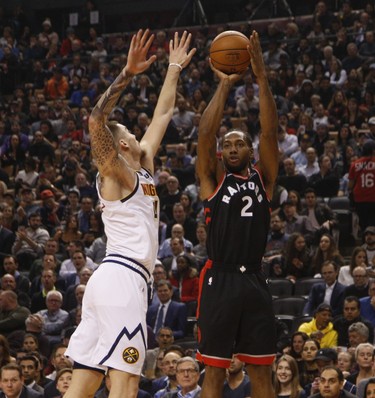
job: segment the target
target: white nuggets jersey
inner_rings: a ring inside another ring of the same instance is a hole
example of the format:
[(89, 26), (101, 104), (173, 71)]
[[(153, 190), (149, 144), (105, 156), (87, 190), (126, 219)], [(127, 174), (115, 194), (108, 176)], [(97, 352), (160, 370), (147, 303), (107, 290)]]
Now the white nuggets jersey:
[(159, 206), (159, 201), (154, 183), (153, 177), (144, 168), (136, 172), (136, 184), (132, 193), (124, 199), (115, 201), (108, 201), (102, 198), (100, 194), (100, 175), (97, 176), (97, 188), (102, 210), (102, 217), (107, 237), (107, 255), (114, 254), (119, 254), (142, 264), (152, 273), (156, 259), (158, 248)]

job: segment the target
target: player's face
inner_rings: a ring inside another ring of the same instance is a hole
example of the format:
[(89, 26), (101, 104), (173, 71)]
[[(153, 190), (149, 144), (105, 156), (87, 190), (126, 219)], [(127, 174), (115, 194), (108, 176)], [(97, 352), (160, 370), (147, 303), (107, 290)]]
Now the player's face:
[(278, 364), (276, 370), (276, 375), (278, 380), (281, 384), (285, 384), (290, 382), (292, 378), (292, 372), (288, 363), (286, 360), (281, 360)]
[(235, 173), (239, 173), (247, 170), (252, 154), (252, 148), (249, 147), (242, 132), (230, 132), (224, 136), (222, 148), (222, 156), (224, 165), (226, 169), (230, 172)]

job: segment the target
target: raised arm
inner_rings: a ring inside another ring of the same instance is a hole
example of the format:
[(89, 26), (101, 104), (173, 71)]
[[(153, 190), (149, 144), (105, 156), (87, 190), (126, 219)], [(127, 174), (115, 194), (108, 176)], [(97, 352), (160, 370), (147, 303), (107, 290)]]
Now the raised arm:
[(272, 198), (273, 187), (278, 173), (279, 155), (277, 138), (278, 128), (278, 120), (276, 104), (269, 86), (263, 59), (258, 33), (254, 31), (250, 37), (250, 44), (248, 48), (251, 58), (251, 65), (259, 86), (259, 97), (260, 119), (261, 130), (259, 146), (259, 166), (265, 185), (268, 196)]
[(196, 168), (200, 181), (200, 195), (201, 199), (205, 199), (211, 195), (216, 189), (218, 176), (223, 170), (219, 164), (216, 156), (217, 150), (216, 134), (219, 129), (223, 115), (224, 107), (231, 89), (235, 82), (239, 80), (242, 76), (234, 74), (227, 75), (214, 68), (211, 63), (212, 69), (219, 79), (219, 84), (213, 97), (203, 113), (201, 119), (199, 126), (198, 143), (197, 149), (198, 153), (197, 159)]
[(159, 147), (168, 125), (172, 117), (175, 103), (176, 91), (178, 80), (181, 72), (189, 63), (196, 50), (192, 49), (188, 52), (189, 47), (191, 40), (191, 36), (185, 30), (180, 40), (177, 31), (174, 35), (174, 39), (170, 40), (169, 47), (170, 51), (169, 60), (169, 65), (164, 83), (160, 93), (157, 105), (155, 109), (152, 121), (141, 141), (141, 147), (143, 152), (142, 165), (151, 170), (153, 169), (152, 165), (153, 159)]
[(136, 73), (140, 73), (147, 69), (156, 58), (155, 55), (146, 60), (147, 53), (153, 41), (154, 36), (149, 34), (148, 30), (144, 31), (140, 30), (132, 38), (128, 55), (128, 60), (125, 67), (98, 101), (91, 114), (89, 120), (90, 144), (91, 142), (92, 153), (97, 165), (99, 171), (102, 176), (106, 176), (113, 175), (116, 171), (120, 171), (123, 163), (120, 157), (114, 141), (112, 133), (106, 125), (108, 117), (116, 104), (121, 94)]

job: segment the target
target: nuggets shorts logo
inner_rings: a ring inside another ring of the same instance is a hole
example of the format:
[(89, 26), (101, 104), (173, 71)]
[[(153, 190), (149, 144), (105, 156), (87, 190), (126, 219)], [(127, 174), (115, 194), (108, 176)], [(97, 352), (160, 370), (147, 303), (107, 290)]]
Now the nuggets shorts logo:
[(137, 349), (133, 347), (127, 347), (123, 352), (123, 359), (126, 363), (130, 364), (134, 364), (138, 361), (139, 357), (139, 353)]

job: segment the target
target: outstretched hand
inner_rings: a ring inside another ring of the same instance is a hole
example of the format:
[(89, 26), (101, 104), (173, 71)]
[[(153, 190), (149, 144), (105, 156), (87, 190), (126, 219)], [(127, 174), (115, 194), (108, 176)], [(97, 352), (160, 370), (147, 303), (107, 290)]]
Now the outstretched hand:
[(233, 85), (235, 83), (243, 78), (246, 72), (246, 71), (240, 74), (235, 73), (229, 75), (221, 71), (213, 66), (211, 59), (208, 61), (210, 62), (210, 66), (213, 72), (216, 74), (220, 81), (225, 80), (229, 81), (229, 83)]
[(266, 73), (266, 72), (263, 59), (262, 51), (259, 38), (259, 34), (255, 31), (253, 31), (250, 37), (250, 43), (248, 46), (248, 51), (250, 55), (251, 61), (251, 66), (254, 73), (257, 78), (265, 77)]
[(188, 53), (188, 51), (190, 44), (192, 35), (184, 31), (180, 40), (178, 32), (175, 32), (173, 41), (171, 38), (169, 45), (170, 54), (169, 57), (169, 62), (181, 65), (182, 68), (186, 67), (189, 63), (196, 51), (196, 48), (191, 49)]
[(146, 31), (140, 30), (132, 37), (128, 55), (127, 63), (123, 71), (128, 74), (137, 74), (141, 73), (147, 69), (156, 59), (156, 55), (152, 55), (149, 59), (146, 59), (149, 49), (154, 39), (154, 34), (150, 34), (149, 28)]

